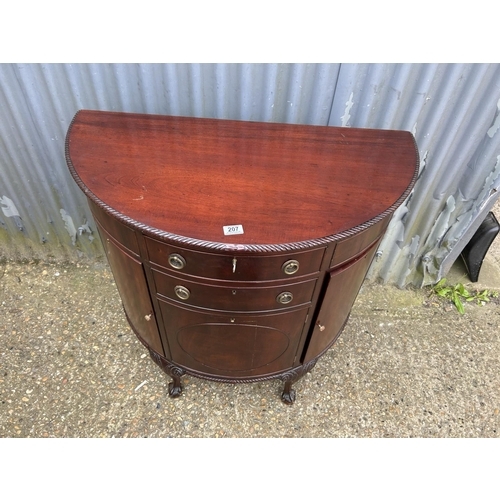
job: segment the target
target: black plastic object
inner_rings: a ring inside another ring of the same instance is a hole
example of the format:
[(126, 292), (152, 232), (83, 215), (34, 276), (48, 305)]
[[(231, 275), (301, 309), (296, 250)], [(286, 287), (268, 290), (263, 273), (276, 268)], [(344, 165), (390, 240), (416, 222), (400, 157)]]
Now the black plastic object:
[(492, 212), (489, 212), (485, 219), (462, 252), (461, 255), (466, 267), (471, 282), (477, 282), (483, 260), (491, 244), (500, 230), (500, 226), (495, 216)]

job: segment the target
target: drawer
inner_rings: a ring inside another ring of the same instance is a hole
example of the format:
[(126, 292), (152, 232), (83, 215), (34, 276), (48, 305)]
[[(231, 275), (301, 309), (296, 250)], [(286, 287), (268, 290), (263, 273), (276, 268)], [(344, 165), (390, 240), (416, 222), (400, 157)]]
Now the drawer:
[(330, 265), (330, 267), (335, 267), (346, 262), (351, 259), (360, 254), (382, 235), (385, 231), (390, 221), (390, 217), (386, 217), (374, 225), (355, 235), (337, 243)]
[(188, 275), (214, 279), (236, 281), (263, 281), (296, 277), (319, 272), (325, 248), (321, 247), (313, 250), (277, 255), (262, 255), (250, 256), (246, 255), (218, 254), (180, 248), (166, 244), (148, 237), (145, 237), (149, 258), (152, 263), (165, 268), (175, 269)]
[(209, 309), (225, 311), (261, 311), (282, 309), (308, 303), (311, 301), (317, 280), (315, 279), (276, 286), (231, 286), (209, 285), (183, 279), (152, 269), (156, 287), (158, 294), (184, 304)]
[(117, 241), (136, 255), (139, 256), (140, 252), (136, 235), (134, 230), (117, 221), (116, 219), (106, 213), (95, 204), (89, 200), (89, 205), (93, 215), (97, 222)]

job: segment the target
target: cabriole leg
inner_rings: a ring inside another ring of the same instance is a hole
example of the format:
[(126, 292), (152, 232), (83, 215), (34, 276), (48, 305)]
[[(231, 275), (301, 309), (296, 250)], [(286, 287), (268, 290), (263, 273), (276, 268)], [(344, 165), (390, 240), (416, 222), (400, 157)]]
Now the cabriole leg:
[(280, 376), (280, 378), (284, 383), (284, 388), (281, 397), (282, 401), (286, 404), (290, 405), (294, 403), (296, 398), (296, 392), (291, 386), (315, 366), (317, 360), (315, 359), (305, 364), (293, 369), (287, 372)]
[(183, 371), (178, 368), (174, 367), (170, 371), (170, 376), (172, 377), (173, 381), (169, 383), (168, 387), (169, 387), (168, 393), (170, 397), (174, 398), (179, 397), (182, 393), (181, 377), (183, 373), (178, 373)]
[(293, 404), (296, 398), (296, 393), (294, 389), (292, 387), (292, 383), (295, 381), (290, 379), (285, 382), (284, 389), (282, 393), (281, 398), (284, 403), (289, 405)]
[(185, 370), (173, 364), (161, 356), (153, 350), (149, 349), (150, 355), (153, 360), (156, 364), (162, 368), (162, 370), (172, 378), (172, 382), (169, 383), (168, 388), (168, 395), (173, 398), (179, 397), (182, 393), (181, 377), (185, 374)]

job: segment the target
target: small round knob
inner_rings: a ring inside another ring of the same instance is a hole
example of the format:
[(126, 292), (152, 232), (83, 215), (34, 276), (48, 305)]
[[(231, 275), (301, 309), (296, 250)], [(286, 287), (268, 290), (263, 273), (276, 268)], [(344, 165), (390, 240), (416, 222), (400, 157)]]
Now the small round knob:
[(283, 264), (282, 269), (284, 273), (288, 275), (292, 275), (296, 273), (298, 271), (299, 267), (299, 262), (296, 260), (288, 260)]
[(281, 292), (276, 298), (277, 302), (281, 304), (286, 304), (290, 303), (293, 299), (293, 294), (290, 292)]
[(324, 331), (326, 327), (323, 324), (322, 326), (318, 320), (317, 325), (318, 327), (321, 332), (323, 332)]
[(180, 255), (178, 254), (172, 254), (168, 256), (168, 261), (171, 267), (175, 269), (181, 269), (185, 267), (186, 263), (185, 259)]
[(177, 285), (174, 290), (175, 290), (175, 292), (176, 296), (182, 300), (186, 300), (190, 297), (190, 293), (189, 289), (183, 286), (179, 285)]

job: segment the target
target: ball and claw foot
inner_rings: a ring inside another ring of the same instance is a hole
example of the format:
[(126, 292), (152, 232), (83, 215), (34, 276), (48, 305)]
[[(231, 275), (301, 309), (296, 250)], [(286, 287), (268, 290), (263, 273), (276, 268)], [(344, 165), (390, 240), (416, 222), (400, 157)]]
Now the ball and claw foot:
[(295, 401), (296, 397), (296, 393), (294, 389), (290, 389), (289, 391), (284, 390), (282, 394), (281, 398), (284, 403), (288, 405), (292, 405)]
[(172, 398), (176, 398), (182, 395), (182, 386), (180, 382), (174, 381), (176, 382), (170, 382), (168, 385), (168, 395)]
[(281, 397), (282, 402), (288, 405), (292, 405), (296, 399), (296, 391), (292, 388), (292, 384), (296, 382), (303, 376), (311, 370), (315, 365), (317, 360), (313, 359), (307, 363), (291, 370), (279, 376), (284, 383), (283, 391)]
[(173, 379), (168, 385), (168, 395), (173, 398), (179, 397), (182, 393), (181, 377), (185, 374), (185, 370), (173, 364), (151, 349), (149, 349), (150, 354), (153, 361), (161, 367), (163, 371), (169, 375)]

